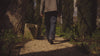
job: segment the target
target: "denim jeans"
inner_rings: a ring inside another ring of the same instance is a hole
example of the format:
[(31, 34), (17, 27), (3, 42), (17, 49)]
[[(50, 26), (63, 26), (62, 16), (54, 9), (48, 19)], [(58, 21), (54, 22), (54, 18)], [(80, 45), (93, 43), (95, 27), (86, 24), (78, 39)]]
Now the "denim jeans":
[(55, 11), (51, 11), (53, 12), (46, 12), (45, 15), (45, 21), (46, 31), (46, 35), (48, 40), (51, 39), (49, 40), (54, 40), (55, 38), (56, 26), (57, 16), (57, 12)]

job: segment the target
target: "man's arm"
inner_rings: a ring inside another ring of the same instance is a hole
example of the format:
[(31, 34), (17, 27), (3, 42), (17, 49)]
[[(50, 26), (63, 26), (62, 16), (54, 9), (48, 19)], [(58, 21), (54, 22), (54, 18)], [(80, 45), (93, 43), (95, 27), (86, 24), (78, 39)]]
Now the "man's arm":
[(44, 8), (44, 2), (46, 1), (42, 0), (41, 0), (40, 9), (40, 15), (43, 16)]

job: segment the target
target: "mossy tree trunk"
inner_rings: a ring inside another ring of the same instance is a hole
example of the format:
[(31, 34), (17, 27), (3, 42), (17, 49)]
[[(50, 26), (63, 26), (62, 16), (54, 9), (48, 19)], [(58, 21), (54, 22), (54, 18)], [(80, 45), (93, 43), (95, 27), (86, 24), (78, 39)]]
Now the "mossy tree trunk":
[[(22, 2), (22, 0), (2, 0), (0, 1), (1, 3), (0, 4), (1, 4), (0, 8), (3, 8), (0, 10), (2, 13), (0, 13), (1, 16), (0, 16), (0, 30), (1, 30), (2, 34), (6, 29), (13, 29), (15, 33), (20, 34), (20, 33), (23, 34), (23, 30), (24, 30), (24, 22), (23, 22), (24, 20), (23, 20), (22, 6), (21, 6), (23, 2)], [(3, 31), (3, 32), (2, 31)]]
[(35, 12), (34, 16), (35, 18), (35, 22), (38, 26), (38, 38), (41, 34), (41, 30), (42, 18), (40, 15), (40, 4), (41, 0), (35, 0), (36, 2)]
[(78, 30), (80, 37), (84, 37), (85, 36), (93, 34), (92, 33), (92, 31), (93, 33), (96, 28), (96, 24), (97, 12), (97, 0), (77, 0), (78, 14)]
[(13, 32), (19, 35), (21, 34), (22, 36), (24, 32), (24, 27), (26, 21), (27, 23), (27, 20), (31, 22), (32, 20), (32, 22), (35, 21), (30, 19), (33, 19), (34, 15), (34, 9), (33, 8), (35, 7), (32, 7), (34, 3), (34, 1), (32, 0), (25, 0), (27, 1), (23, 0), (1, 0), (0, 3), (0, 9), (1, 7), (0, 12), (1, 12), (0, 15), (0, 30), (2, 33), (2, 30), (8, 29), (12, 29), (15, 31)]
[(67, 30), (68, 27), (70, 30), (73, 23), (73, 13), (74, 9), (73, 5), (74, 1), (72, 0), (63, 0), (62, 11), (63, 23), (63, 32), (65, 33)]
[(35, 14), (34, 7), (34, 0), (25, 0), (27, 1), (23, 0), (24, 4), (23, 2), (23, 8), (25, 16), (25, 23), (30, 23), (34, 24), (35, 23), (34, 12)]

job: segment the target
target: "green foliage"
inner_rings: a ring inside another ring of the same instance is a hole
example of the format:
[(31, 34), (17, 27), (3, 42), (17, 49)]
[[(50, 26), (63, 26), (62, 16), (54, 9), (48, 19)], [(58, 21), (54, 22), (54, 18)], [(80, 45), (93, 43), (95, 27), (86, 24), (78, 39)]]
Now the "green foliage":
[(44, 27), (42, 30), (42, 34), (40, 35), (45, 35), (45, 33), (46, 29)]
[(20, 40), (16, 38), (18, 36), (11, 31), (13, 30), (6, 30), (3, 36), (1, 37), (0, 38), (2, 40), (5, 42), (10, 43), (12, 42), (15, 43), (19, 42)]
[(22, 37), (18, 38), (17, 39), (17, 35), (12, 32), (14, 31), (10, 30), (5, 30), (4, 35), (1, 36), (0, 39), (1, 42), (4, 43), (1, 47), (2, 51), (7, 51), (9, 49), (9, 45), (12, 46), (14, 44), (18, 43), (22, 41)]
[(90, 52), (94, 54), (98, 53), (97, 47), (98, 47), (96, 42), (92, 42), (90, 46), (89, 45)]
[[(93, 38), (98, 38), (99, 40), (100, 34), (100, 30), (98, 28), (96, 31), (95, 29), (95, 33), (94, 31), (92, 35)], [(97, 40), (98, 39), (96, 39), (96, 40)]]
[(59, 35), (61, 34), (61, 27), (56, 27), (56, 34)]
[[(84, 41), (80, 42), (73, 42), (75, 43), (71, 42), (76, 45), (78, 45), (81, 49), (85, 49), (82, 51), (86, 52), (85, 51), (90, 53), (93, 54), (97, 55), (100, 54), (100, 50), (99, 52), (100, 48), (99, 50), (100, 46), (100, 37), (99, 39), (100, 35), (100, 30), (98, 29), (91, 35), (93, 36), (87, 36)], [(81, 40), (80, 38), (79, 40)]]
[(100, 47), (100, 29), (96, 29), (94, 33), (92, 34), (92, 38), (94, 41), (93, 43), (92, 41), (92, 46), (94, 47), (90, 48), (95, 51), (95, 53), (100, 53), (100, 51), (98, 52), (98, 51)]
[[(59, 33), (64, 36), (62, 37), (65, 39), (70, 39), (72, 41), (78, 38), (79, 36), (79, 34), (77, 30), (77, 26), (75, 25), (74, 24), (71, 28), (67, 28), (65, 33)], [(58, 27), (58, 29), (59, 29), (59, 28)]]
[(42, 19), (41, 30), (41, 35), (45, 35), (46, 28), (45, 30), (45, 28), (44, 17)]

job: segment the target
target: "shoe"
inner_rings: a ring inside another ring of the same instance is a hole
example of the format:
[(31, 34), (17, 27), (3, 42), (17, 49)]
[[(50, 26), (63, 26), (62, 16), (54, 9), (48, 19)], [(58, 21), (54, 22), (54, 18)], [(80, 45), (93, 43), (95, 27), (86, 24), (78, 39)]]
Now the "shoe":
[(49, 40), (47, 41), (51, 44), (53, 44), (53, 40)]

